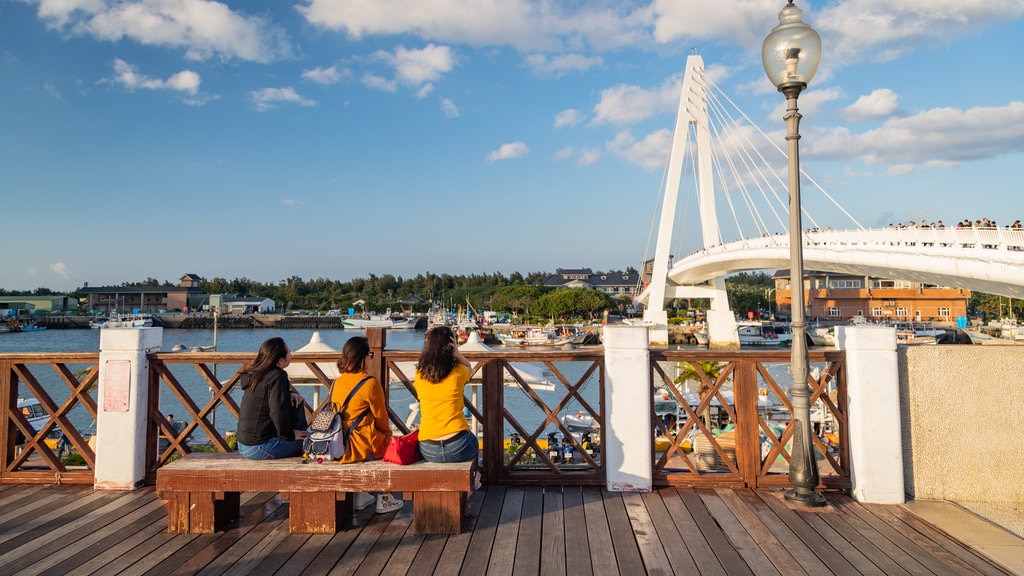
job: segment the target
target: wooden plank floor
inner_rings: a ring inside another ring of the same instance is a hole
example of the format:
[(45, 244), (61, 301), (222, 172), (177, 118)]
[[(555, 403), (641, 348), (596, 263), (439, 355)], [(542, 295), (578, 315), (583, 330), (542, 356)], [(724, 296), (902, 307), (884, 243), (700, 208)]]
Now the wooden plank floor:
[(529, 487), (489, 487), (472, 495), (464, 532), (457, 536), (412, 535), (410, 506), (389, 515), (360, 514), (355, 527), (334, 535), (293, 535), (288, 533), (287, 506), (270, 493), (244, 493), (241, 522), (226, 532), (206, 535), (167, 535), (165, 510), (151, 487), (132, 492), (108, 492), (73, 486), (0, 485), (0, 575), (246, 575), (437, 574), (494, 575), (547, 574), (562, 575), (667, 574), (748, 575), (902, 574), (919, 575), (1010, 574), (899, 506), (863, 505), (843, 496), (830, 496), (830, 506), (815, 511), (790, 508), (778, 493), (725, 489), (660, 489), (648, 494), (612, 493), (593, 487), (565, 486)]

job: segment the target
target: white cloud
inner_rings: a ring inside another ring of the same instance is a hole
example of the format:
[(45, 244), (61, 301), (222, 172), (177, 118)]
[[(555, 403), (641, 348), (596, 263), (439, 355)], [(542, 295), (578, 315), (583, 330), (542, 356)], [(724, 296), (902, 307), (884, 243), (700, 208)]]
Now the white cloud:
[(886, 174), (893, 176), (907, 175), (920, 172), (923, 168), (922, 166), (910, 164), (897, 164), (891, 166), (887, 169)]
[(585, 56), (578, 54), (567, 54), (550, 57), (540, 54), (534, 54), (526, 57), (526, 62), (536, 75), (559, 77), (573, 71), (584, 71), (603, 64), (602, 58)]
[(682, 80), (682, 75), (674, 75), (664, 81), (661, 86), (650, 90), (637, 86), (621, 84), (601, 91), (599, 101), (594, 108), (594, 117), (590, 124), (614, 124), (623, 125), (636, 123), (657, 114), (671, 112), (677, 110)]
[(575, 151), (573, 147), (567, 146), (555, 152), (555, 153), (552, 157), (553, 160), (558, 161), (569, 159), (575, 155)]
[[(798, 100), (799, 112), (806, 118), (813, 118), (822, 108), (827, 103), (837, 100), (843, 96), (841, 89), (837, 88), (826, 88), (824, 89), (811, 89), (801, 94)], [(787, 101), (780, 95), (776, 102), (778, 102), (772, 113), (772, 118), (784, 118), (787, 107)]]
[[(57, 262), (50, 265), (50, 269), (59, 276), (64, 279), (71, 279), (71, 272), (63, 262)], [(36, 272), (32, 269), (31, 273), (33, 274)]]
[(847, 0), (843, 2), (832, 3), (813, 16), (811, 22), (828, 42), (830, 57), (841, 64), (866, 57), (872, 61), (884, 61), (896, 58), (911, 51), (919, 45), (925, 43), (947, 44), (951, 37), (970, 35), (994, 22), (1013, 20), (1024, 14), (1024, 3), (1019, 0), (903, 0), (896, 2), (876, 0)]
[(492, 163), (501, 160), (524, 157), (529, 153), (529, 149), (526, 144), (520, 141), (502, 144), (498, 149), (491, 152), (486, 156), (486, 160)]
[(403, 46), (398, 46), (391, 52), (380, 50), (373, 55), (374, 59), (384, 62), (393, 68), (395, 76), (392, 80), (380, 74), (368, 72), (363, 76), (362, 83), (372, 88), (393, 92), (397, 90), (399, 83), (415, 88), (417, 98), (424, 98), (434, 91), (435, 87), (433, 83), (441, 79), (444, 74), (450, 72), (458, 62), (452, 49), (447, 46), (430, 44), (422, 49), (408, 49)]
[(598, 162), (602, 156), (602, 151), (595, 149), (585, 149), (580, 151), (578, 158), (578, 164), (583, 166), (592, 165)]
[(337, 83), (343, 77), (348, 75), (349, 71), (345, 69), (338, 69), (336, 65), (326, 68), (318, 67), (309, 70), (303, 71), (302, 78), (316, 83), (328, 85)]
[(603, 155), (601, 151), (596, 149), (585, 149), (577, 150), (570, 146), (567, 146), (557, 151), (551, 158), (555, 161), (569, 160), (575, 158), (577, 164), (583, 166), (592, 165), (598, 162)]
[(681, 39), (716, 40), (724, 37), (731, 39), (741, 46), (759, 47), (768, 30), (779, 23), (776, 16), (784, 5), (776, 0), (734, 0), (718, 3), (712, 8), (703, 0), (654, 0), (651, 6), (654, 28), (654, 39), (665, 44)]
[(395, 92), (397, 89), (397, 83), (381, 76), (369, 73), (363, 75), (361, 80), (362, 84), (368, 87), (389, 92)]
[(174, 74), (166, 80), (157, 79), (138, 73), (136, 67), (116, 58), (114, 64), (114, 77), (108, 80), (122, 86), (131, 91), (138, 89), (155, 90), (173, 90), (194, 96), (198, 91), (201, 81), (198, 74), (190, 70), (184, 70)]
[(668, 129), (661, 129), (645, 136), (642, 140), (638, 141), (627, 131), (619, 132), (613, 140), (606, 143), (606, 149), (617, 156), (631, 162), (639, 165), (649, 170), (659, 169), (664, 167), (672, 138), (672, 132)]
[(250, 92), (250, 96), (254, 104), (255, 108), (259, 111), (265, 111), (276, 108), (280, 103), (289, 103), (307, 107), (316, 105), (315, 101), (305, 98), (300, 95), (291, 87), (283, 88), (264, 88)]
[(870, 94), (861, 96), (850, 106), (843, 111), (843, 116), (849, 121), (854, 122), (882, 118), (889, 116), (896, 112), (899, 98), (897, 94), (891, 90), (883, 88), (874, 90)]
[(582, 115), (578, 110), (572, 109), (567, 109), (558, 113), (555, 118), (554, 127), (558, 128), (576, 125), (582, 121)]
[(421, 49), (407, 49), (402, 46), (398, 46), (388, 59), (395, 69), (397, 77), (400, 81), (414, 85), (437, 81), (443, 74), (451, 71), (456, 63), (454, 54), (450, 47), (431, 44)]
[(372, 0), (304, 0), (298, 9), (311, 24), (324, 29), (343, 31), (353, 40), (367, 36), (408, 35), (430, 41), (479, 46), (512, 46), (521, 51), (559, 51), (584, 45), (603, 49), (636, 44), (646, 39), (650, 19), (648, 7), (605, 1), (565, 3), (551, 0)]
[(857, 158), (869, 163), (888, 164), (899, 173), (906, 173), (908, 168), (900, 165), (919, 164), (929, 167), (946, 167), (960, 162), (997, 157), (1011, 152), (1024, 152), (1024, 102), (1012, 102), (1002, 107), (977, 107), (965, 110), (950, 108), (936, 108), (905, 117), (890, 119), (878, 128), (859, 134), (851, 133), (848, 128), (840, 127), (807, 138), (805, 145), (802, 141), (802, 153), (819, 157), (843, 159)]
[(297, 201), (293, 199), (282, 199), (278, 202), (282, 205), (288, 207), (292, 207), (296, 205)]
[(55, 98), (59, 100), (63, 100), (63, 96), (55, 85), (51, 82), (48, 81), (43, 83), (43, 90), (50, 95)]
[(458, 108), (453, 101), (447, 98), (441, 99), (441, 106), (442, 112), (446, 118), (455, 118), (459, 117), (460, 113)]
[(112, 0), (39, 0), (38, 16), (50, 27), (75, 36), (88, 36), (113, 42), (129, 39), (144, 45), (185, 49), (188, 59), (203, 60), (216, 56), (225, 59), (237, 59), (264, 63), (289, 57), (291, 52), (285, 31), (260, 17), (248, 17), (231, 10), (225, 3), (208, 0), (145, 0), (132, 2)]

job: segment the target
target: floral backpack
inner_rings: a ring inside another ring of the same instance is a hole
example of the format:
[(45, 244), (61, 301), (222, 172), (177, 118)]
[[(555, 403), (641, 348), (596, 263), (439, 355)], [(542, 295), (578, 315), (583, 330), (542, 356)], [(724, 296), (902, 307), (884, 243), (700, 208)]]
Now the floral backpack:
[[(337, 460), (344, 455), (348, 438), (354, 429), (358, 426), (369, 411), (369, 408), (359, 415), (348, 429), (343, 428), (342, 415), (350, 400), (370, 377), (361, 380), (348, 395), (339, 409), (336, 403), (331, 403), (315, 415), (307, 430), (308, 436), (303, 440), (304, 462), (312, 459), (319, 463)], [(333, 397), (333, 382), (330, 393)]]

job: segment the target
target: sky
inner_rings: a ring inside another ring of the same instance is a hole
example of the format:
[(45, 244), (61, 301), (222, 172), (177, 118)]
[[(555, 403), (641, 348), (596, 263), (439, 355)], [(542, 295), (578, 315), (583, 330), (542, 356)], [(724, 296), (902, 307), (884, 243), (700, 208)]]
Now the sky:
[[(639, 268), (650, 244), (687, 55), (700, 54), (713, 81), (761, 129), (784, 146), (784, 99), (765, 77), (760, 56), (762, 40), (777, 23), (784, 1), (608, 0), (0, 0), (0, 186), (4, 217), (0, 288), (69, 290), (153, 279), (175, 283), (184, 274), (275, 283), (291, 278), (345, 280), (379, 275), (526, 273), (586, 267), (599, 271)], [(804, 0), (796, 3), (823, 40), (822, 66), (801, 98), (801, 165), (864, 227), (917, 220), (994, 219), (1003, 225), (1023, 216), (1021, 163), (1024, 146), (1024, 0)], [(821, 226), (850, 227), (826, 216)]]

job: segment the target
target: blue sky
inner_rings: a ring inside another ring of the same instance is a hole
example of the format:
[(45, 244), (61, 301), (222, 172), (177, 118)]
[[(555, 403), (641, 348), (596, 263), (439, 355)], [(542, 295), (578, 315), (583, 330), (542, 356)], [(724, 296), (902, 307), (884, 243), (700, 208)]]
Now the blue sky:
[[(694, 0), (615, 1), (481, 0), (305, 0), (301, 2), (176, 0), (0, 0), (0, 176), (5, 210), (0, 288), (65, 290), (153, 278), (175, 282), (183, 274), (277, 282), (292, 276), (344, 280), (376, 274), (531, 272), (578, 266), (602, 270), (638, 267), (648, 247), (686, 56), (699, 51), (714, 82), (782, 146), (784, 100), (765, 79), (759, 49), (785, 3), (780, 0), (733, 0), (712, 5)], [(797, 3), (822, 37), (823, 59), (818, 74), (800, 100), (803, 166), (865, 227), (910, 220), (996, 219), (1001, 225), (1023, 216), (1021, 163), (1024, 146), (1023, 0), (847, 0)]]

